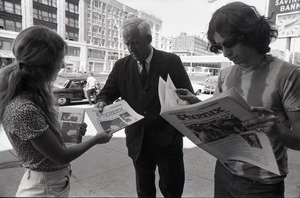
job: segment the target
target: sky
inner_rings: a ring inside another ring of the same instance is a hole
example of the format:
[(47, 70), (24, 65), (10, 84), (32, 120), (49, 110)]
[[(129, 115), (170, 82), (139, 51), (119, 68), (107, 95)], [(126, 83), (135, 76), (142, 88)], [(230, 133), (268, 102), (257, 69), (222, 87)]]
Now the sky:
[[(202, 36), (207, 31), (209, 22), (213, 12), (220, 7), (230, 2), (232, 2), (235, 0), (217, 0), (212, 3), (209, 3), (208, 0), (116, 0), (131, 7), (135, 9), (139, 9), (152, 14), (163, 21), (162, 28), (162, 35), (167, 37), (171, 36), (176, 37), (182, 32), (186, 32), (188, 36), (189, 35), (197, 35)], [(238, 0), (245, 3), (256, 7), (260, 14), (265, 15), (266, 9), (267, 0)], [(284, 51), (286, 48), (286, 38), (281, 38), (270, 44), (272, 49), (279, 49)], [(291, 50), (295, 49), (295, 51), (300, 52), (300, 38), (292, 39)]]

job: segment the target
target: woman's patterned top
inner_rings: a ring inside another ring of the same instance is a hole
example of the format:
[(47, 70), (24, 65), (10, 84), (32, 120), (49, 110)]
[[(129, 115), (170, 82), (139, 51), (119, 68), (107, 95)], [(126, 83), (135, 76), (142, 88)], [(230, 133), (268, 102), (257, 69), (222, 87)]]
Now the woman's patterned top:
[(12, 99), (5, 109), (3, 117), (3, 127), (10, 141), (18, 156), (23, 163), (22, 166), (29, 169), (41, 172), (47, 172), (59, 170), (65, 168), (70, 164), (59, 164), (54, 162), (47, 158), (42, 154), (32, 145), (31, 140), (38, 137), (44, 133), (49, 127), (63, 147), (65, 147), (61, 134), (50, 123), (47, 117), (43, 111), (29, 99), (29, 95), (23, 94)]

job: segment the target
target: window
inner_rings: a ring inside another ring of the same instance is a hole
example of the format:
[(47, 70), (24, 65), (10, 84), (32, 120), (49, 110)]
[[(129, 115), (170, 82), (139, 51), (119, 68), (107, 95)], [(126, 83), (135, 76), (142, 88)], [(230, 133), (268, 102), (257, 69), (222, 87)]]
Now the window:
[(0, 1), (0, 11), (4, 11), (4, 8), (3, 1)]
[(90, 49), (88, 51), (88, 57), (91, 58), (97, 58), (104, 59), (104, 52), (100, 50), (96, 50)]
[(94, 20), (98, 20), (99, 16), (99, 14), (95, 12), (93, 14), (93, 18)]
[(78, 28), (79, 27), (78, 20), (74, 20), (75, 24), (75, 27)]
[(0, 17), (0, 29), (4, 29), (4, 19), (1, 19)]
[(21, 15), (21, 5), (19, 4), (15, 4), (15, 14)]
[(78, 14), (79, 12), (78, 6), (76, 4), (75, 6), (74, 10), (75, 8), (75, 13)]
[(65, 6), (65, 11), (69, 11), (68, 3), (66, 1)]
[(12, 44), (12, 42), (6, 41), (1, 41), (0, 39), (0, 49), (5, 50), (11, 50)]
[(8, 20), (6, 20), (6, 30), (15, 31), (15, 25), (14, 21)]
[(45, 11), (42, 11), (42, 20), (47, 21), (49, 21), (49, 13)]
[(68, 49), (68, 55), (71, 56), (75, 56), (79, 57), (80, 55), (80, 48), (76, 47), (69, 46)]
[(97, 0), (94, 1), (94, 6), (97, 8), (99, 8), (99, 1)]
[(57, 7), (57, 3), (56, 0), (52, 0), (52, 5), (53, 7)]
[(70, 86), (70, 88), (81, 88), (81, 86), (80, 82), (76, 81), (73, 81)]
[(52, 16), (52, 22), (56, 23), (57, 21), (57, 15), (53, 13)]
[(42, 4), (49, 5), (48, 2), (48, 0), (42, 0)]
[(34, 8), (33, 11), (33, 18), (39, 19), (38, 18), (38, 10)]
[(16, 22), (16, 31), (18, 32), (22, 31), (22, 23), (20, 22)]
[(65, 37), (67, 40), (78, 41), (78, 33), (72, 32), (66, 32)]
[(14, 8), (13, 3), (6, 1), (4, 1), (4, 5), (5, 11), (10, 13), (14, 13)]
[(75, 13), (73, 12), (75, 12), (75, 8), (74, 4), (69, 3), (69, 12)]
[(69, 18), (69, 26), (74, 27), (74, 19), (73, 18)]

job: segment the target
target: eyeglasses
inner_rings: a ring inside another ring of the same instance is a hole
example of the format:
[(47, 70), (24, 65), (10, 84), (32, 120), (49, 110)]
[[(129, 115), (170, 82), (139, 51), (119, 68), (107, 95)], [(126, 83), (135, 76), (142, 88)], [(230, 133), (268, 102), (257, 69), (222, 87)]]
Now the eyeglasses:
[(221, 43), (219, 43), (211, 44), (210, 49), (211, 52), (217, 53), (221, 53), (223, 51), (223, 47), (227, 48), (231, 48), (235, 46), (238, 42), (239, 40), (238, 38), (239, 36), (235, 34), (232, 34)]

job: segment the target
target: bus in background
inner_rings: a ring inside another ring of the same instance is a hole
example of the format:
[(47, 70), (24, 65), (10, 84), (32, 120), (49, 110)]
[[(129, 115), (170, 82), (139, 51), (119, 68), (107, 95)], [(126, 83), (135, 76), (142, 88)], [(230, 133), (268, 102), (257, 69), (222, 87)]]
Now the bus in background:
[(222, 56), (180, 56), (181, 60), (189, 75), (193, 75), (195, 74), (207, 76), (217, 76), (220, 70), (231, 65), (233, 63), (226, 58)]

